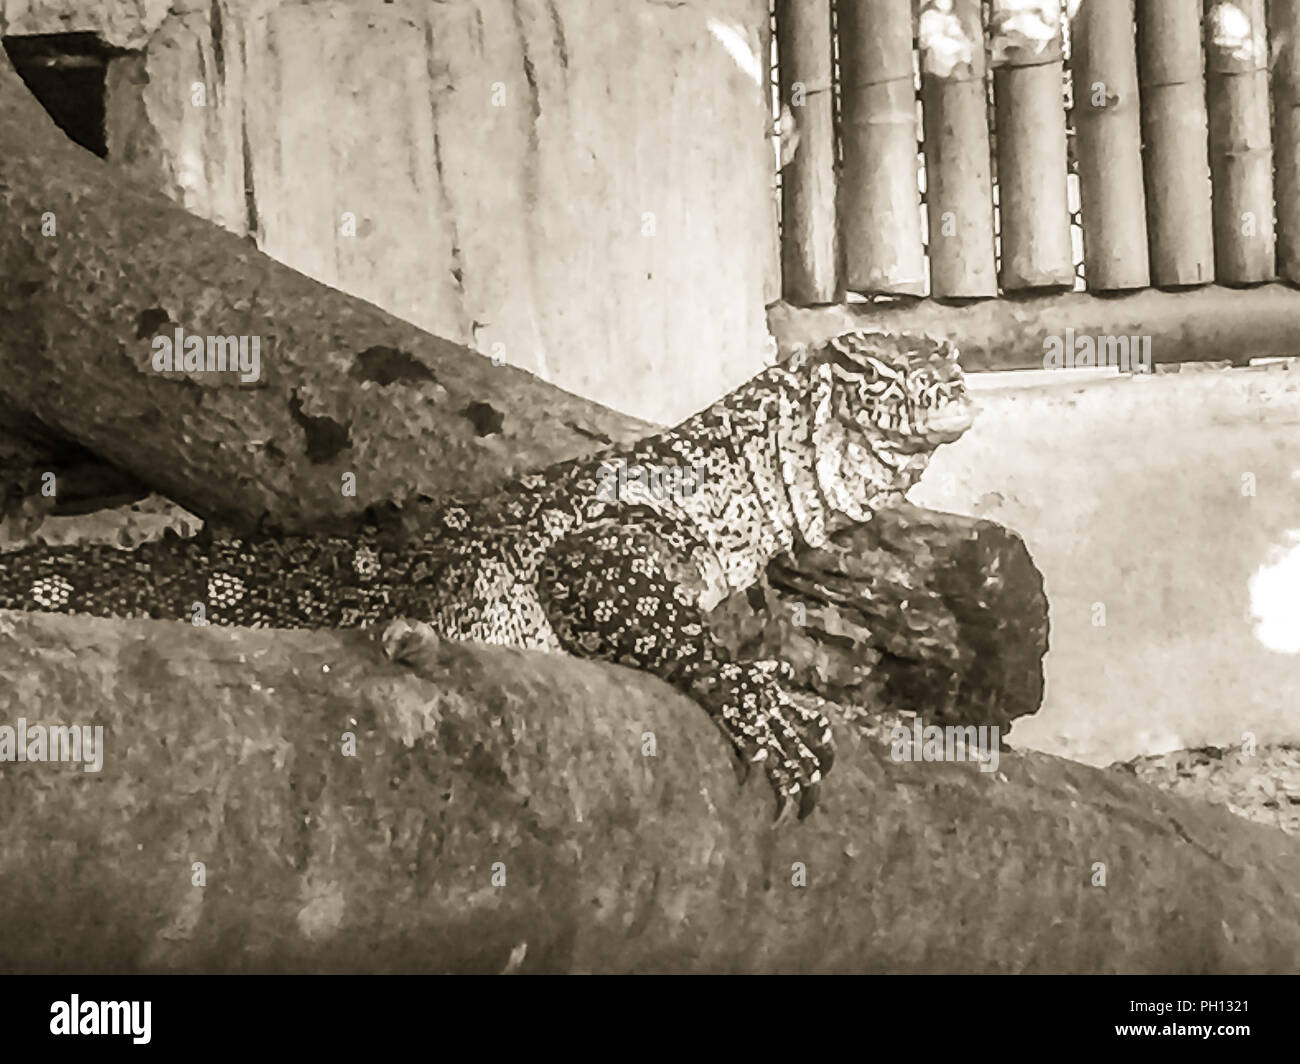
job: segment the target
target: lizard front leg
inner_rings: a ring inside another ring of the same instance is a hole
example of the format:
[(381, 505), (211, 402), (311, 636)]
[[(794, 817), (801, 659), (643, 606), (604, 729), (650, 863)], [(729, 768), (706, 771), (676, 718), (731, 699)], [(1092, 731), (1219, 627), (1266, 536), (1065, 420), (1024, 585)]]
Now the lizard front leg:
[(538, 576), (538, 589), (545, 613), (562, 647), (573, 655), (608, 660), (655, 674), (692, 696), (709, 714), (746, 764), (760, 763), (777, 797), (777, 820), (795, 808), (802, 820), (816, 805), (821, 781), (833, 763), (833, 736), (819, 698), (792, 688), (790, 667), (781, 661), (734, 660), (710, 632), (696, 601), (698, 574), (682, 548), (681, 529), (652, 519), (588, 529), (557, 542), (548, 552)]

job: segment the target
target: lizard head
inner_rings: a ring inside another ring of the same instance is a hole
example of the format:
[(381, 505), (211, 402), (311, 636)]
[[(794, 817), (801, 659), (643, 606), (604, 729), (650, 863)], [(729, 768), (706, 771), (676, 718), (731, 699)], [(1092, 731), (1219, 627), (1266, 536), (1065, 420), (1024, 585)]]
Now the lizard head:
[(825, 497), (832, 507), (856, 522), (868, 519), (872, 510), (901, 497), (919, 479), (936, 447), (959, 438), (973, 422), (974, 408), (957, 361), (957, 351), (949, 341), (913, 334), (855, 332), (834, 338), (800, 356), (810, 372), (812, 435), (818, 479)]
[(873, 446), (900, 453), (931, 452), (938, 446), (956, 439), (972, 424), (973, 408), (957, 358), (957, 351), (950, 341), (919, 335), (853, 332), (832, 339), (822, 348), (821, 363), (830, 374), (833, 416), (872, 439)]

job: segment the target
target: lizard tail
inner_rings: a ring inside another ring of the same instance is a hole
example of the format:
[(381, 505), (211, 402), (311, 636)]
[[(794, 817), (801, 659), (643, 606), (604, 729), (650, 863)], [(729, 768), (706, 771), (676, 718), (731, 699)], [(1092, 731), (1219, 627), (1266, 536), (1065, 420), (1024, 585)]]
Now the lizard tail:
[(178, 619), (189, 616), (190, 608), (206, 601), (206, 573), (201, 549), (190, 541), (168, 541), (147, 544), (130, 551), (99, 544), (52, 547), (34, 546), (0, 555), (0, 608), (36, 612)]
[(244, 540), (179, 539), (170, 537), (127, 551), (100, 544), (50, 548), (38, 545), (0, 556), (0, 608), (109, 617), (144, 617), (207, 624), (287, 628), (363, 627), (388, 615), (400, 589), (395, 578), (388, 581), (380, 551), (364, 544), (323, 537), (262, 537)]

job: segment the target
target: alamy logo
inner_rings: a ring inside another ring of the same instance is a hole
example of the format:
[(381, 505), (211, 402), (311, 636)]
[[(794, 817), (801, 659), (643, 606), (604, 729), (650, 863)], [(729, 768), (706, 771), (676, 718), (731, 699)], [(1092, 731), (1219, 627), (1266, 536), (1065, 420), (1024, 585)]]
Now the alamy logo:
[(29, 724), (25, 718), (19, 717), (16, 726), (0, 725), (0, 762), (53, 762), (82, 763), (86, 772), (98, 772), (102, 769), (104, 751), (102, 726), (51, 725)]
[(894, 726), (891, 736), (891, 758), (898, 762), (978, 762), (980, 772), (996, 772), (998, 766), (1001, 742), (999, 726), (975, 725), (923, 725), (920, 719), (913, 719), (911, 730), (905, 725)]
[(151, 1002), (121, 1001), (81, 1001), (79, 995), (73, 994), (69, 1001), (58, 1000), (51, 1004), (50, 1033), (56, 1035), (131, 1035), (134, 1044), (147, 1044), (151, 1037)]
[(1077, 335), (1072, 328), (1066, 328), (1064, 336), (1046, 336), (1043, 342), (1044, 353), (1043, 369), (1056, 369), (1112, 367), (1124, 372), (1140, 371), (1152, 372), (1151, 339), (1149, 335), (1118, 336), (1082, 334)]
[(186, 335), (181, 327), (177, 327), (172, 336), (157, 335), (150, 344), (153, 350), (152, 365), (156, 372), (210, 373), (239, 372), (241, 381), (246, 383), (258, 380), (260, 376), (260, 336), (204, 336), (196, 334)]
[(648, 498), (654, 500), (691, 498), (698, 491), (703, 480), (703, 468), (698, 465), (687, 467), (674, 465), (654, 466), (628, 465), (624, 459), (619, 458), (599, 468), (596, 498), (605, 502), (636, 502)]

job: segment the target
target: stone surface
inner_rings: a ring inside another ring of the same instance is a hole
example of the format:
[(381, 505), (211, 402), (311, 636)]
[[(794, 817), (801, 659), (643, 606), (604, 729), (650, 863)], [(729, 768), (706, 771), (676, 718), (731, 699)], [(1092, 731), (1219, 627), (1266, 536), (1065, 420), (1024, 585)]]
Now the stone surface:
[(0, 35), (75, 33), (94, 33), (115, 48), (138, 49), (146, 44), (150, 36), (169, 15), (211, 9), (210, 0), (73, 0), (0, 0)]
[(1224, 806), (1237, 815), (1300, 837), (1300, 744), (1279, 744), (1258, 749), (1248, 754), (1244, 750), (1208, 747), (1137, 758), (1112, 766), (1174, 794)]

